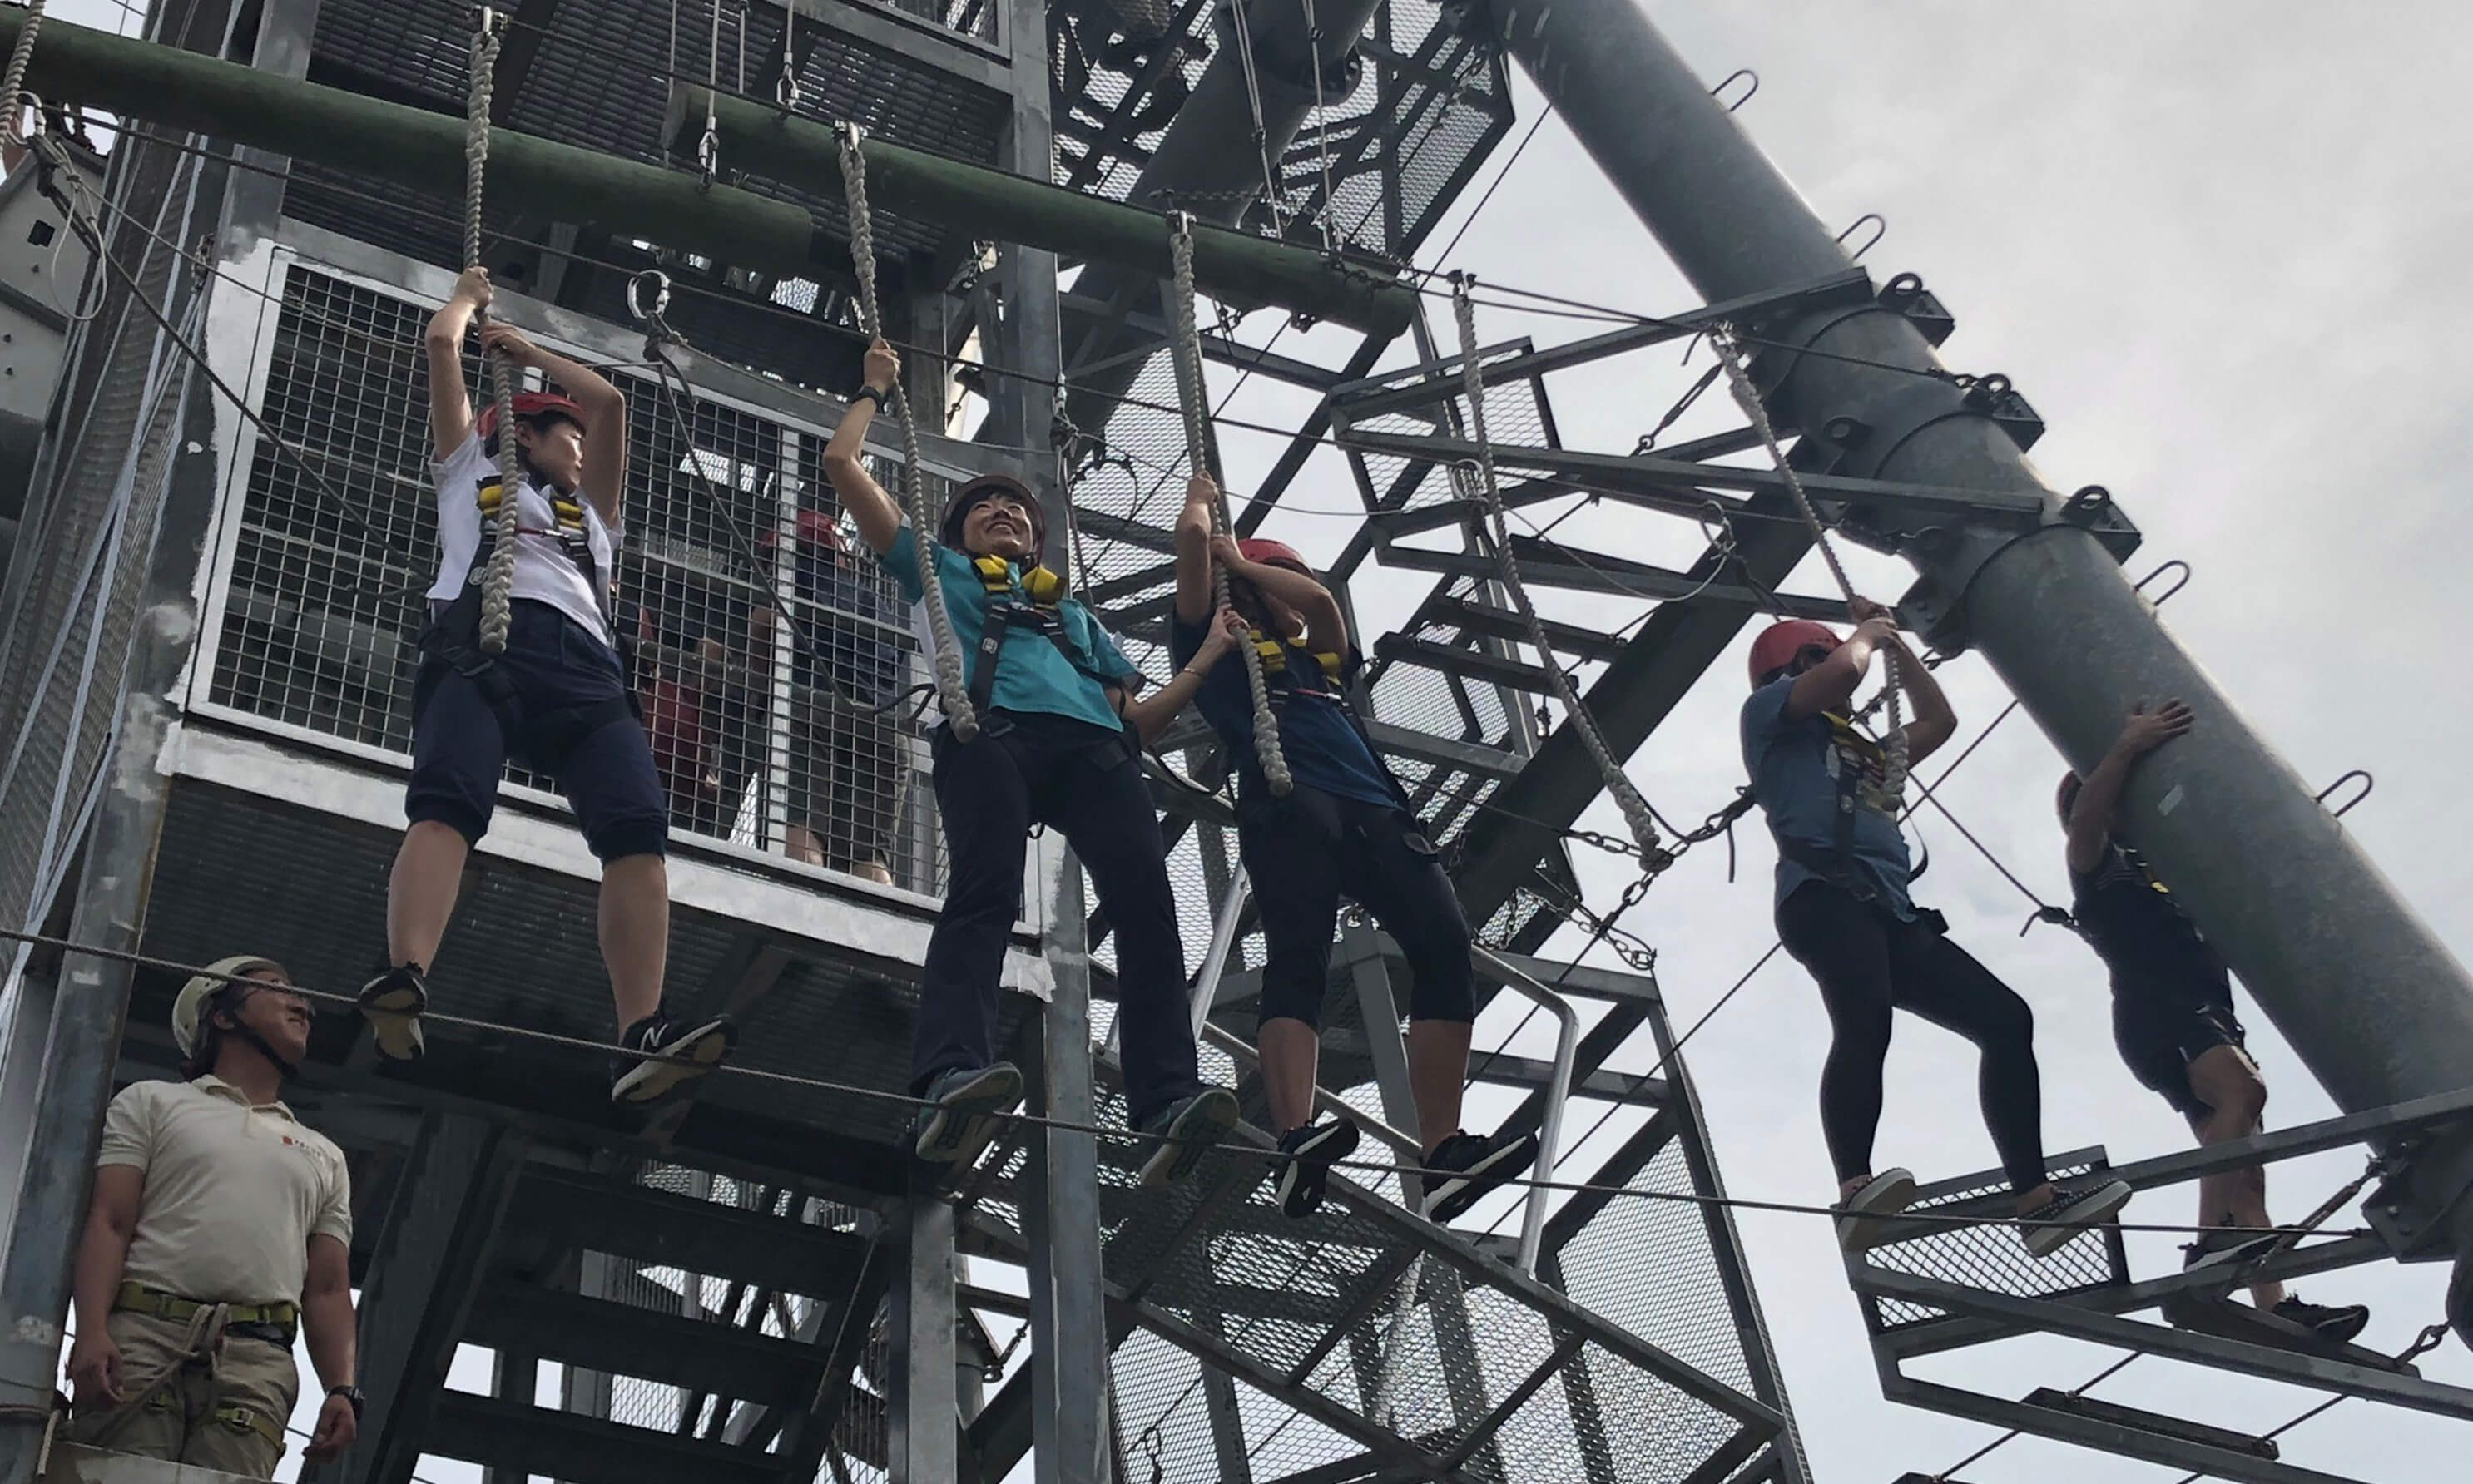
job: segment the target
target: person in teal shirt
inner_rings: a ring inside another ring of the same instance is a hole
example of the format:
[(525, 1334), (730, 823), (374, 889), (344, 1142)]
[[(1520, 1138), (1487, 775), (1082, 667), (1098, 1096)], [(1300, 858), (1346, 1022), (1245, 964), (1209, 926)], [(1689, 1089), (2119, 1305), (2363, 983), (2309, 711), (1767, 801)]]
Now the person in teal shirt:
[[(1237, 1119), (1234, 1095), (1201, 1084), (1187, 1001), (1184, 956), (1164, 842), (1140, 763), (1140, 746), (1185, 707), (1205, 675), (1243, 634), (1242, 622), (1224, 614), (1211, 640), (1171, 682), (1143, 697), (1144, 680), (1084, 604), (1060, 596), (1061, 581), (1039, 564), (1045, 529), (1037, 499), (1023, 483), (1002, 474), (968, 481), (949, 500), (933, 557), (980, 729), (966, 743), (939, 717), (930, 730), (933, 782), (950, 861), (947, 896), (923, 967), (910, 1087), (928, 1102), (918, 1118), (914, 1149), (926, 1161), (967, 1168), (1021, 1093), (1020, 1071), (993, 1056), (998, 988), (1007, 934), (1017, 916), (1031, 827), (1044, 825), (1063, 833), (1091, 877), (1116, 937), (1124, 1086), (1133, 1128), (1158, 1137), (1140, 1170), (1145, 1185), (1184, 1177)], [(860, 461), (866, 428), (900, 372), (895, 353), (879, 339), (864, 358), (865, 383), (825, 450), (827, 474), (866, 541), (918, 610), (924, 608), (914, 530)]]

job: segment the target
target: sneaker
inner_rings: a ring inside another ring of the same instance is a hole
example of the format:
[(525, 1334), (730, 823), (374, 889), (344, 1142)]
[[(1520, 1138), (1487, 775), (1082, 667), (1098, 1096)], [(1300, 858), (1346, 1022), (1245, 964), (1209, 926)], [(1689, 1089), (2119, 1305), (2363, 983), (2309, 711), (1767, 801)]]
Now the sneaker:
[(2251, 1234), (2211, 1231), (2200, 1234), (2197, 1241), (2184, 1245), (2184, 1271), (2222, 1270), (2229, 1281), (2231, 1274), (2272, 1256), (2280, 1239), (2272, 1233)]
[(1917, 1184), (1910, 1170), (1893, 1167), (1872, 1177), (1837, 1206), (1837, 1233), (1844, 1252), (1861, 1253), (1882, 1244), (1888, 1235), (1887, 1220), (1910, 1208), (1916, 1196)]
[(1221, 1088), (1210, 1088), (1173, 1103), (1161, 1113), (1146, 1121), (1141, 1131), (1160, 1141), (1141, 1164), (1138, 1178), (1142, 1186), (1155, 1186), (1186, 1179), (1236, 1124), (1240, 1110), (1233, 1093)]
[(1332, 1165), (1357, 1149), (1360, 1133), (1356, 1123), (1341, 1118), (1326, 1122), (1310, 1123), (1284, 1135), (1278, 1147), (1284, 1157), (1275, 1178), (1274, 1196), (1285, 1215), (1295, 1220), (1309, 1215), (1322, 1205)]
[(924, 1090), (931, 1105), (921, 1109), (915, 1122), (914, 1152), (921, 1161), (967, 1167), (975, 1161), (996, 1133), (996, 1115), (1011, 1112), (1020, 1102), (1024, 1083), (1020, 1069), (1008, 1063), (996, 1063), (985, 1067), (949, 1069), (936, 1076)]
[(2334, 1344), (2349, 1343), (2360, 1334), (2366, 1325), (2370, 1313), (2365, 1305), (2355, 1304), (2332, 1306), (2310, 1304), (2294, 1296), (2289, 1296), (2270, 1311), (2278, 1317), (2310, 1329), (2318, 1339)]
[(1504, 1141), (1462, 1131), (1447, 1137), (1423, 1161), (1429, 1171), (1426, 1206), (1428, 1219), (1439, 1225), (1448, 1225), (1502, 1184), (1526, 1172), (1536, 1159), (1539, 1146), (1535, 1135), (1523, 1135)]
[(2082, 1189), (2056, 1187), (2054, 1196), (2044, 1204), (2020, 1215), (2022, 1240), (2031, 1255), (2040, 1259), (2053, 1255), (2086, 1229), (2111, 1220), (2128, 1202), (2134, 1192), (2125, 1182), (2113, 1181)]
[(691, 1025), (674, 1021), (659, 1012), (629, 1026), (621, 1037), (620, 1046), (635, 1056), (614, 1061), (612, 1101), (624, 1105), (655, 1102), (684, 1083), (708, 1074), (734, 1048), (736, 1029), (726, 1017), (713, 1017)]
[(358, 1007), (370, 1024), (376, 1049), (385, 1059), (407, 1062), (420, 1060), (425, 1048), (420, 1017), (428, 1003), (424, 973), (418, 966), (406, 965), (387, 969), (365, 983), (358, 993)]

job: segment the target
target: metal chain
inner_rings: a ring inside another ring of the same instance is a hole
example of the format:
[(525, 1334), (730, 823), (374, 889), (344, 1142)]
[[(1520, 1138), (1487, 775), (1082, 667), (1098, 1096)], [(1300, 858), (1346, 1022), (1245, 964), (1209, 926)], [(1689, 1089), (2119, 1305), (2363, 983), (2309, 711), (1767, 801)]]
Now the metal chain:
[(9, 142), (19, 145), (24, 142), (23, 119), (28, 101), (24, 88), (24, 80), (44, 14), (45, 0), (25, 0), (25, 12), (18, 35), (4, 73), (0, 73), (0, 99), (8, 109), (4, 132)]
[[(967, 691), (938, 567), (934, 525), (926, 506), (918, 433), (899, 377), (884, 400), (884, 409), (900, 426), (903, 454), (900, 481), (903, 505), (912, 528), (917, 578), (921, 587), (934, 649), (932, 668), (940, 707), (956, 739), (968, 743), (978, 735), (979, 722)], [(840, 126), (840, 166), (844, 180), (861, 333), (872, 343), (882, 336), (876, 285), (872, 215), (866, 189), (866, 164), (857, 126), (846, 123)]]
[[(1190, 215), (1181, 211), (1170, 213), (1170, 252), (1174, 292), (1176, 343), (1173, 356), (1185, 429), (1189, 472), (1196, 477), (1209, 477), (1206, 387), (1196, 313)], [(1269, 698), (1259, 646), (1250, 642), (1242, 647), (1253, 715), (1253, 730), (1258, 759), (1274, 797), (1287, 797), (1294, 787)], [(1233, 534), (1224, 491), (1215, 490), (1211, 513), (1214, 537)], [(1230, 605), (1230, 579), (1224, 563), (1212, 562), (1214, 611)]]
[[(1800, 479), (1782, 447), (1774, 426), (1742, 362), (1731, 325), (1719, 325), (1708, 332), (1711, 345), (1729, 379), (1736, 398), (1763, 442), (1852, 613), (1856, 591)], [(1882, 741), (1885, 762), (1885, 793), (1893, 800), (1902, 792), (1909, 774), (1909, 746), (1900, 716), (1901, 667), (1894, 652), (1885, 646), (1880, 651), (1884, 668), (1885, 692)]]
[[(479, 641), (485, 654), (504, 652), (511, 629), (512, 591), (516, 573), (522, 471), (513, 406), (516, 368), (502, 352), (485, 354), (484, 363), (494, 408), (499, 498), (494, 514), (491, 551), (483, 579)], [(487, 161), (490, 148), (493, 71), (501, 43), (493, 11), (481, 7), (471, 47), (466, 150), (467, 176), (464, 207), (464, 260), (468, 270), (481, 267), (482, 218)], [(484, 308), (478, 318), (485, 324), (489, 314)]]
[[(1487, 510), (1503, 586), (1517, 609), (1549, 683), (1600, 773), (1605, 789), (1615, 801), (1645, 860), (1660, 851), (1660, 835), (1649, 807), (1617, 760), (1569, 676), (1558, 666), (1542, 622), (1527, 592), (1513, 551), (1505, 508), (1500, 494), (1485, 418), (1485, 395), (1475, 323), (1472, 275), (1455, 272), (1452, 276), (1452, 297), (1461, 350), (1463, 392), (1470, 408), (1470, 432), (1477, 449), (1477, 491)], [(1467, 476), (1455, 467), (1453, 473), (1465, 484)]]

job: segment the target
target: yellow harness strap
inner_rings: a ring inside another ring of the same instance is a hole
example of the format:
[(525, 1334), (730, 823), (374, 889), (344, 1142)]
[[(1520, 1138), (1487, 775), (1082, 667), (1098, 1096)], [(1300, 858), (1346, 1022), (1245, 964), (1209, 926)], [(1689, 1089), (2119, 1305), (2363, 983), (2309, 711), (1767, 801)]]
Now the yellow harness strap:
[[(209, 1304), (156, 1290), (132, 1281), (124, 1281), (115, 1297), (114, 1308), (183, 1324), (203, 1310), (212, 1307)], [(292, 1326), (298, 1322), (299, 1306), (287, 1301), (272, 1304), (228, 1305), (228, 1323)]]

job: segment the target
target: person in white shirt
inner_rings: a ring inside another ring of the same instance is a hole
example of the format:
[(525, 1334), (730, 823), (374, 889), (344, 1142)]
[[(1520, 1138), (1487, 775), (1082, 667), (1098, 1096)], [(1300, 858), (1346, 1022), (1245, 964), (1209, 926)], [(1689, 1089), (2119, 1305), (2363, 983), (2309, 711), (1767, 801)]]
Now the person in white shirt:
[[(468, 853), (487, 831), (509, 755), (557, 778), (602, 870), (598, 931), (626, 1055), (612, 1065), (612, 1101), (647, 1103), (720, 1063), (734, 1042), (734, 1028), (723, 1017), (675, 1021), (661, 1010), (670, 921), (666, 873), (667, 803), (610, 614), (628, 455), (625, 399), (614, 384), (581, 364), (540, 348), (507, 324), (484, 323), (481, 345), (564, 390), (517, 393), (512, 429), (498, 428), (494, 403), (474, 420), (462, 366), (465, 333), (492, 297), (486, 271), (468, 269), (426, 330), (441, 557), (414, 692), (415, 764), (405, 799), (408, 827), (389, 879), (388, 966), (362, 988), (359, 1001), (383, 1055), (406, 1061), (420, 1055), (428, 974), (454, 907)], [(498, 439), (516, 438), (521, 477), (510, 631), (503, 652), (491, 655), (481, 643), (482, 583), (499, 499)]]
[(284, 1451), (284, 1432), (300, 1385), (292, 1350), (296, 1330), (305, 1332), (312, 1363), (329, 1389), (305, 1455), (312, 1460), (338, 1457), (354, 1440), (363, 1400), (353, 1382), (357, 1342), (349, 1280), (350, 1193), (346, 1161), (334, 1143), (301, 1125), (279, 1097), (282, 1080), (307, 1051), (311, 1010), (279, 965), (259, 956), (227, 958), (187, 982), (171, 1016), (186, 1080), (136, 1082), (117, 1094), (107, 1111), (91, 1204), (73, 1280), (76, 1333), (67, 1367), (76, 1397), (64, 1436), (74, 1442), (258, 1478), (272, 1478)]

